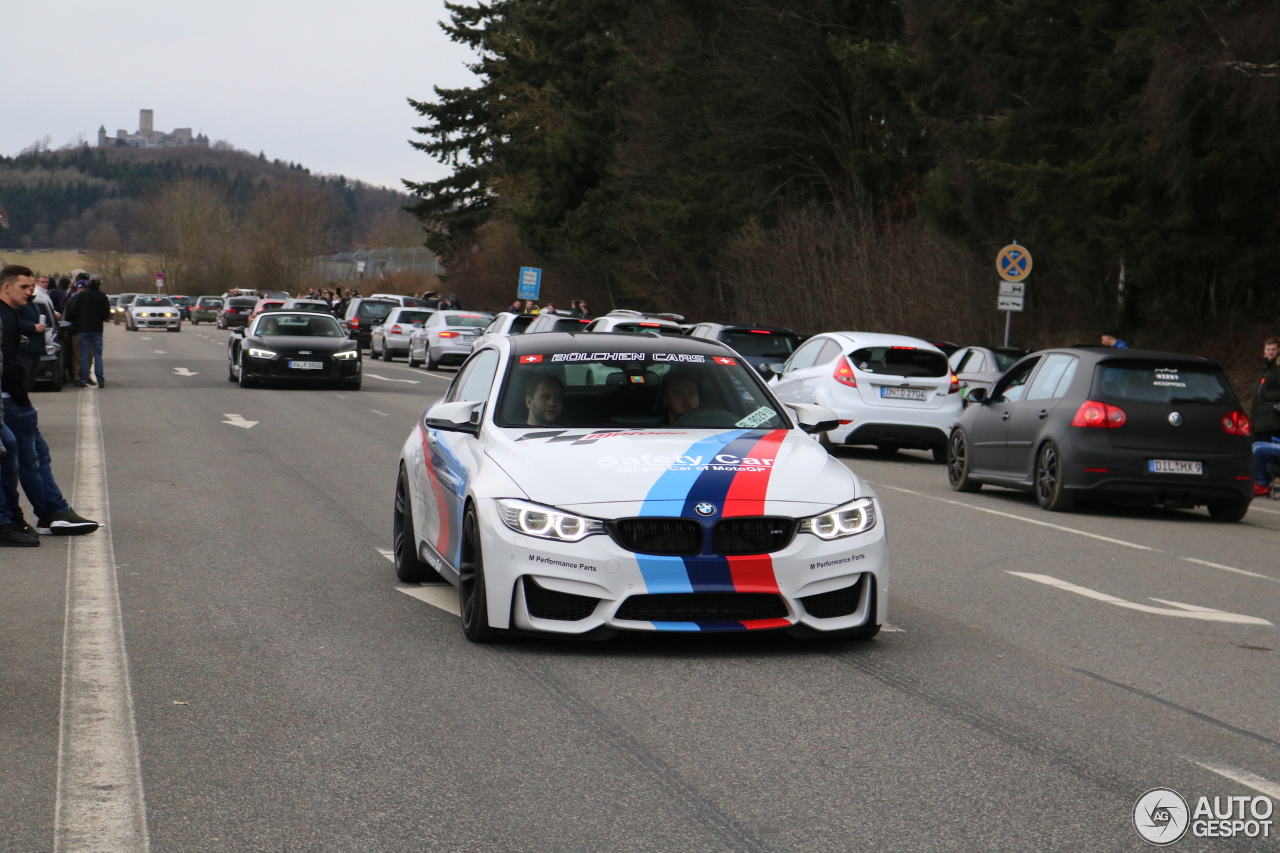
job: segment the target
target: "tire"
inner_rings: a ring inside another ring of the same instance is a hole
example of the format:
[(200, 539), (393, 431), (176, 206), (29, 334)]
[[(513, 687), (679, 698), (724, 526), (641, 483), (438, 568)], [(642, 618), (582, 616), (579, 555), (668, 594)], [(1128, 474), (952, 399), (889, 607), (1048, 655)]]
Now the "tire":
[(402, 583), (437, 583), (445, 581), (436, 571), (418, 557), (407, 471), (402, 464), (400, 469), (394, 503), (393, 524), (393, 553), (396, 576)]
[(1075, 499), (1066, 492), (1063, 483), (1063, 465), (1060, 453), (1054, 441), (1046, 441), (1041, 447), (1036, 456), (1034, 487), (1037, 500), (1041, 507), (1052, 512), (1068, 512), (1074, 509)]
[(342, 387), (346, 390), (357, 391), (361, 389), (362, 385), (362, 378), (356, 378), (358, 379), (345, 381)]
[(428, 348), (426, 351), (426, 369), (429, 371), (438, 371), (440, 366), (440, 362), (433, 359)]
[(935, 446), (931, 449), (934, 462), (945, 464), (948, 459), (948, 446), (945, 444), (939, 446)]
[(392, 362), (394, 358), (392, 351), (386, 347), (385, 340), (384, 341), (384, 348), (382, 353), (382, 357), (384, 361), (388, 362)]
[(410, 350), (409, 354), (407, 358), (407, 365), (411, 368), (415, 368), (419, 367), (423, 363), (413, 358)]
[(233, 368), (233, 361), (229, 356), (228, 361), (228, 381), (234, 383), (238, 381)]
[(971, 493), (981, 490), (981, 484), (973, 481), (971, 474), (971, 461), (967, 441), (967, 436), (961, 428), (957, 427), (952, 432), (947, 445), (947, 455), (948, 477), (950, 485), (954, 491)]
[(1217, 503), (1208, 505), (1207, 510), (1211, 518), (1217, 521), (1230, 523), (1242, 521), (1249, 509), (1250, 502), (1242, 500), (1231, 503)]
[(474, 643), (487, 643), (495, 641), (499, 632), (488, 624), (487, 611), (487, 594), (480, 541), (478, 520), (474, 506), (468, 506), (463, 521), (463, 548), (460, 568), (459, 601), (464, 636)]
[(177, 333), (181, 331), (181, 324), (178, 324), (177, 326), (171, 329), (168, 329), (165, 331)]
[(377, 352), (374, 347), (374, 343), (371, 337), (369, 348), (369, 357), (376, 360), (379, 357)]
[(239, 370), (238, 383), (241, 388), (251, 388), (257, 386), (258, 381), (249, 377), (245, 364), (245, 358), (241, 355)]
[(900, 449), (899, 445), (888, 443), (877, 444), (877, 451), (885, 456), (890, 456), (898, 453)]

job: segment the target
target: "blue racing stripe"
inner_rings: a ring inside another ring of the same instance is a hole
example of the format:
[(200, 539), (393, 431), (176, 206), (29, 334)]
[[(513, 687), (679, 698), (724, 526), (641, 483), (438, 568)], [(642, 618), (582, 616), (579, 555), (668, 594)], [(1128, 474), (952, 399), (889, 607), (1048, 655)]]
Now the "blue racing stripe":
[[(702, 501), (710, 502), (723, 512), (725, 499), (740, 469), (740, 465), (718, 461), (713, 455), (709, 461), (707, 470), (701, 472), (689, 489), (681, 513), (683, 517), (697, 518), (695, 506)], [(685, 563), (692, 592), (732, 592), (736, 590), (728, 560), (722, 556), (704, 554), (696, 558), (687, 558)], [(724, 446), (716, 455), (730, 456), (739, 460), (750, 455), (766, 432), (754, 430), (742, 434)], [(733, 630), (728, 628), (707, 629), (703, 630)]]
[(702, 630), (697, 622), (651, 622), (655, 629), (659, 631), (698, 631)]

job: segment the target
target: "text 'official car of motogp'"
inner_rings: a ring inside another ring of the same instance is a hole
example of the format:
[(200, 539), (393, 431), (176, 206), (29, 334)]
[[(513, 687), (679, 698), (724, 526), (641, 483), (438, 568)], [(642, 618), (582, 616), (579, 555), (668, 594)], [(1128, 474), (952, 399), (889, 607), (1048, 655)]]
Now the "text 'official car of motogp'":
[(783, 405), (730, 348), (716, 342), (642, 334), (544, 333), (494, 338), (469, 357), (442, 400), (429, 408), (403, 447), (395, 497), (393, 540), (397, 574), (403, 582), (447, 581), (458, 587), (464, 634), (473, 641), (490, 641), (502, 630), (605, 636), (617, 631), (731, 631), (781, 629), (796, 635), (875, 636), (886, 617), (888, 595), (885, 526), (877, 494), (808, 435), (834, 427), (835, 413), (816, 405)]

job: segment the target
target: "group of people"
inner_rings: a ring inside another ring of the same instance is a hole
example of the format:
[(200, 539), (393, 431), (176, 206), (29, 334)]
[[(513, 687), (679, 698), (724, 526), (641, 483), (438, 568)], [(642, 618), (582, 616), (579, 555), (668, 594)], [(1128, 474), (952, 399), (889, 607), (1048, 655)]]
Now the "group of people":
[[(536, 315), (560, 313), (550, 301), (546, 306), (541, 307), (533, 300), (523, 299), (516, 299), (506, 310), (511, 313)], [(573, 299), (570, 304), (570, 310), (564, 312), (565, 316), (581, 318), (590, 317), (586, 299)]]
[(1262, 371), (1251, 406), (1250, 419), (1254, 440), (1253, 451), (1255, 465), (1254, 496), (1268, 496), (1271, 491), (1274, 471), (1280, 475), (1280, 337), (1272, 337), (1264, 342)]
[[(99, 526), (97, 522), (79, 516), (66, 501), (53, 476), (49, 446), (40, 431), (37, 411), (28, 397), (32, 382), (28, 374), (29, 360), (23, 350), (23, 342), (37, 337), (43, 346), (44, 333), (57, 318), (39, 314), (40, 309), (56, 313), (52, 301), (36, 303), (37, 313), (33, 319), (30, 309), (36, 298), (36, 278), (30, 268), (19, 265), (7, 265), (0, 269), (0, 407), (3, 411), (0, 421), (0, 547), (38, 547), (41, 535), (78, 535), (95, 532)], [(19, 483), (37, 517), (34, 527), (27, 521), (19, 504)], [(73, 297), (63, 303), (64, 313), (78, 315), (81, 310)]]

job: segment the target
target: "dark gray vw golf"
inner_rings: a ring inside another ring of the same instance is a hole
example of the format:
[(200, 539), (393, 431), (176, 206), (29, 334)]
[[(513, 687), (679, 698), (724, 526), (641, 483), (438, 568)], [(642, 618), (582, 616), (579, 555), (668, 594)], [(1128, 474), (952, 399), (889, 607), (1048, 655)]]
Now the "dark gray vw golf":
[(1018, 361), (990, 390), (974, 389), (948, 443), (949, 482), (956, 491), (976, 491), (983, 485), (996, 485), (1033, 492), (1041, 506), (1052, 511), (1070, 511), (1077, 498), (1138, 501), (1174, 507), (1206, 506), (1212, 518), (1227, 521), (1243, 519), (1252, 498), (1252, 440), (1248, 420), (1219, 365), (1203, 358), (1160, 352), (1096, 347), (1076, 347), (1036, 352)]

